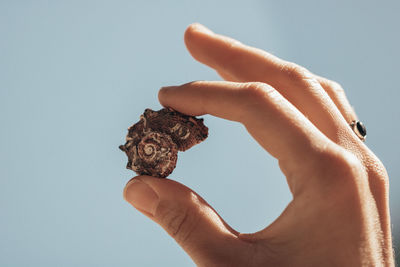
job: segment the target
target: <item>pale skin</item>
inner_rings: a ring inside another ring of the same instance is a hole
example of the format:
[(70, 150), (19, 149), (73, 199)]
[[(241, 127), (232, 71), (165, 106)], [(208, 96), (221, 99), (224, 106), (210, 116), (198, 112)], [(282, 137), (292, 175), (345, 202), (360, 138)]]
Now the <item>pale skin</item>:
[(185, 43), (192, 56), (200, 62), (216, 70), (225, 81), (197, 81), (178, 86), (164, 87), (159, 92), (159, 100), (162, 105), (190, 115), (211, 115), (243, 124), (252, 137), (268, 152), (278, 160), (280, 168), (285, 176), (293, 198), (281, 215), (270, 225), (257, 233), (239, 233), (230, 227), (203, 198), (189, 188), (173, 180), (142, 176), (138, 176), (129, 181), (124, 190), (124, 198), (138, 210), (165, 229), (199, 266), (394, 266), (391, 235), (388, 195), (388, 175), (382, 163), (349, 127), (349, 123), (357, 118), (340, 85), (327, 79), (320, 77), (293, 63), (282, 60), (264, 51), (247, 46), (227, 37), (216, 34), (199, 24), (191, 24), (185, 32)]

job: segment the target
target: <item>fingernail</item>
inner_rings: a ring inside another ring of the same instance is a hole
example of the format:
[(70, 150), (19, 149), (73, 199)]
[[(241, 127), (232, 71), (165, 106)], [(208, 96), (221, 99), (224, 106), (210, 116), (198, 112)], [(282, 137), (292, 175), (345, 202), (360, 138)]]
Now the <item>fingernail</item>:
[(172, 90), (178, 87), (179, 86), (164, 86), (166, 87), (162, 87), (161, 86), (160, 91), (167, 91)]
[(159, 198), (156, 192), (148, 185), (142, 181), (138, 179), (133, 179), (128, 182), (124, 190), (124, 199), (133, 206), (138, 209), (154, 215), (159, 202)]
[(167, 86), (165, 87), (161, 87), (158, 93), (158, 97), (161, 103), (162, 102), (164, 101), (166, 97), (170, 95), (169, 93), (174, 91), (178, 86)]
[(193, 22), (192, 27), (194, 27), (195, 30), (210, 34), (214, 34), (213, 33), (211, 30), (199, 23), (194, 23)]

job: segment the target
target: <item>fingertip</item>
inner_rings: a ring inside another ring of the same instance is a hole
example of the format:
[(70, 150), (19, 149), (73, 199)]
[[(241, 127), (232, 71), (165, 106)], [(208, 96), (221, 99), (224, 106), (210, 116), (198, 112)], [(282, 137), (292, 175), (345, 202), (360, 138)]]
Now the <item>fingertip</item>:
[(170, 95), (171, 92), (179, 86), (163, 86), (165, 87), (161, 87), (158, 93), (158, 97), (160, 101), (165, 99), (168, 95)]
[(196, 58), (197, 53), (196, 52), (200, 43), (202, 43), (202, 37), (206, 37), (214, 34), (213, 32), (204, 26), (198, 23), (193, 23), (188, 26), (185, 32), (184, 37), (184, 41), (187, 48), (190, 53), (195, 59), (200, 60)]
[(167, 86), (165, 87), (161, 87), (158, 93), (158, 98), (161, 105), (165, 107), (169, 107), (168, 106), (167, 100), (169, 95), (170, 95), (171, 91), (178, 87), (179, 86)]
[(185, 35), (185, 39), (190, 37), (194, 34), (198, 32), (210, 34), (213, 34), (213, 32), (209, 29), (203, 25), (199, 23), (196, 22), (191, 24), (186, 28)]
[(123, 199), (128, 202), (130, 202), (127, 199), (127, 189), (128, 189), (130, 184), (131, 184), (135, 181), (136, 177), (134, 177), (130, 179), (126, 184), (123, 190)]
[(155, 179), (157, 178), (145, 175), (140, 175), (132, 178), (127, 182), (123, 190), (123, 198), (124, 200), (130, 202), (127, 199), (127, 191), (131, 184), (138, 181), (144, 181), (150, 179)]
[(149, 177), (135, 177), (128, 182), (124, 190), (123, 196), (125, 201), (129, 203), (134, 207), (143, 213), (149, 216), (149, 215), (154, 216), (156, 210), (159, 202), (159, 197), (157, 193), (148, 183), (143, 180)]

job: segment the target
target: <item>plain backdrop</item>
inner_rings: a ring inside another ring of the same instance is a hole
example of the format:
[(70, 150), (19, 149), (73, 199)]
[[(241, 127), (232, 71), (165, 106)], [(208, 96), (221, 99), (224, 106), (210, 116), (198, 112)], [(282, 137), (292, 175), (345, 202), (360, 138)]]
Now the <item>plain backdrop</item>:
[[(399, 89), (400, 1), (231, 1), (77, 1), (0, 1), (0, 266), (193, 266), (192, 261), (161, 228), (123, 201), (122, 192), (124, 185), (135, 173), (125, 169), (126, 157), (117, 147), (124, 142), (127, 127), (138, 120), (145, 108), (160, 109), (156, 93), (161, 86), (182, 84), (194, 80), (220, 80), (215, 72), (193, 60), (185, 48), (183, 41), (184, 30), (191, 22), (200, 22), (214, 30), (304, 66), (316, 73), (341, 83), (360, 118), (368, 128), (367, 144), (382, 160), (390, 174), (390, 198), (394, 237), (400, 245), (400, 194)], [(203, 143), (180, 155), (177, 167), (170, 177), (198, 191), (237, 231), (250, 232), (262, 229), (274, 220), (286, 206), (291, 198), (285, 179), (279, 170), (276, 160), (258, 146), (241, 125), (209, 116), (204, 116), (210, 137)]]

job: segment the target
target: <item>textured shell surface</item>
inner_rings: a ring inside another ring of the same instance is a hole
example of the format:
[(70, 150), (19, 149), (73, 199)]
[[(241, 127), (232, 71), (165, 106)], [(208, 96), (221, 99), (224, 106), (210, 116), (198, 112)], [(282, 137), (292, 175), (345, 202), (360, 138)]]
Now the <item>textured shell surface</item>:
[(176, 165), (178, 150), (184, 151), (206, 139), (208, 135), (208, 129), (203, 123), (203, 119), (199, 119), (191, 116), (180, 113), (169, 108), (164, 108), (158, 111), (154, 111), (148, 108), (140, 117), (140, 121), (128, 128), (128, 133), (126, 137), (126, 143), (119, 148), (126, 153), (128, 157), (128, 161), (127, 168), (132, 170), (141, 175), (149, 175), (162, 178), (167, 177), (174, 169)]

